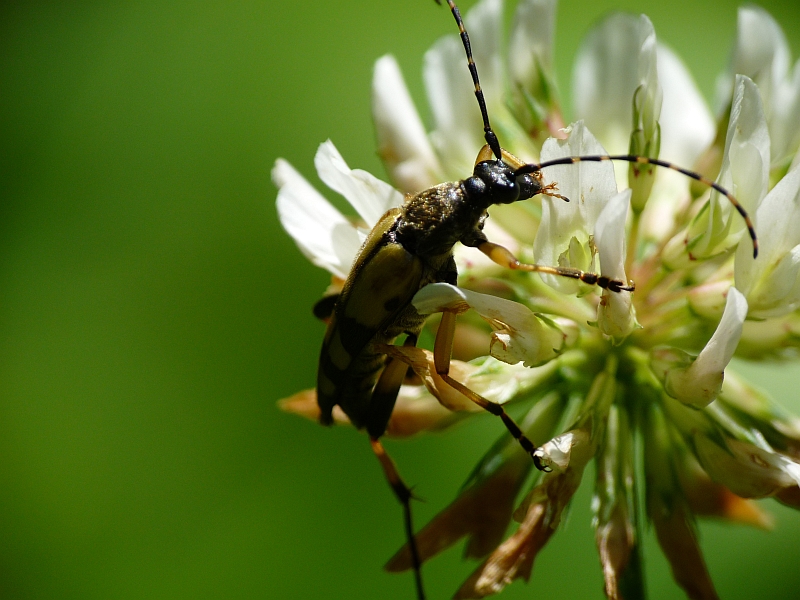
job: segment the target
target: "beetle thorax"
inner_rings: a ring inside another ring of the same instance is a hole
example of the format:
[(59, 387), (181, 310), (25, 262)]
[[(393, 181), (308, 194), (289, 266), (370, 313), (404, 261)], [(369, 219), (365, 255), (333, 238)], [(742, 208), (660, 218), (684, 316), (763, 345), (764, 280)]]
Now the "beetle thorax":
[(449, 254), (455, 244), (467, 233), (479, 227), (485, 215), (486, 207), (473, 201), (465, 191), (462, 182), (452, 182), (439, 185), (424, 191), (408, 199), (402, 208), (402, 212), (396, 227), (396, 239), (409, 251), (419, 256)]

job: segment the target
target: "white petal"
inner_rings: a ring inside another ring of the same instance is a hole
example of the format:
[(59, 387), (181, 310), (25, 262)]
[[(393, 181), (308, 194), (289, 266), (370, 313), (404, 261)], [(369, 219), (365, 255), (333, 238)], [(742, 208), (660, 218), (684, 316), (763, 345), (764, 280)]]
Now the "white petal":
[(770, 496), (783, 489), (797, 485), (797, 464), (772, 451), (735, 439), (726, 439), (724, 445), (699, 433), (694, 436), (694, 445), (699, 461), (712, 479), (726, 486), (737, 495), (746, 498), (757, 498)]
[(357, 230), (286, 161), (278, 158), (272, 172), (272, 179), (279, 188), (277, 207), (280, 221), (284, 228), (295, 241), (302, 252), (314, 264), (325, 269), (340, 278), (345, 279), (362, 242)]
[[(584, 162), (580, 163), (547, 168), (544, 174), (547, 181), (554, 181), (558, 183), (559, 192), (570, 199), (568, 203), (556, 198), (546, 197), (542, 198), (542, 220), (533, 247), (537, 264), (553, 266), (566, 266), (587, 270), (591, 269), (590, 239), (594, 236), (597, 218), (611, 197), (617, 193), (613, 166), (608, 162)], [(605, 150), (582, 123), (578, 121), (568, 129), (569, 137), (565, 140), (550, 139), (545, 142), (541, 156), (542, 161), (569, 156), (578, 156), (592, 154), (606, 154)], [(560, 277), (545, 275), (542, 280), (563, 293), (575, 293), (580, 287), (575, 281)], [(574, 249), (576, 243), (583, 247), (589, 262), (574, 264), (569, 258), (576, 256)]]
[(768, 114), (770, 113), (775, 86), (784, 79), (788, 70), (790, 53), (784, 33), (776, 21), (762, 8), (755, 6), (745, 6), (738, 9), (737, 38), (730, 70), (726, 76), (718, 83), (719, 108), (724, 108), (731, 96), (731, 87), (735, 75), (741, 74), (753, 79), (761, 92)]
[(800, 60), (795, 65), (791, 76), (778, 84), (773, 101), (772, 119), (770, 121), (770, 132), (773, 167), (779, 167), (790, 161), (792, 157), (797, 151), (800, 144)]
[[(446, 159), (446, 176), (455, 179), (463, 178), (465, 173), (471, 173), (475, 157), (484, 143), (482, 119), (474, 94), (474, 88), (467, 66), (466, 56), (460, 38), (454, 35), (440, 39), (425, 55), (423, 71), (426, 90), (434, 117), (435, 129), (430, 136), (440, 156)], [(490, 114), (503, 107), (504, 77), (502, 58), (499, 51), (502, 14), (502, 0), (484, 0), (472, 8), (464, 19), (470, 38), (475, 62), (478, 66), (483, 90)]]
[(377, 61), (374, 68), (372, 91), (372, 110), (376, 128), (379, 153), (390, 172), (393, 179), (401, 189), (407, 192), (416, 192), (432, 186), (442, 180), (439, 162), (430, 144), (422, 122), (411, 98), (397, 63), (393, 56), (385, 55)]
[[(577, 486), (582, 470), (594, 454), (594, 445), (588, 432), (582, 429), (576, 429), (562, 434), (545, 443), (535, 451), (534, 455), (538, 457), (544, 465), (552, 469), (556, 475), (566, 473), (569, 469), (573, 475), (578, 477), (578, 481), (572, 482)], [(562, 483), (546, 495), (554, 498), (558, 498), (563, 501), (569, 500), (563, 497), (565, 487)], [(534, 490), (531, 494), (536, 494), (538, 490)], [(555, 477), (550, 476), (550, 482)]]
[(743, 324), (747, 315), (748, 307), (745, 297), (735, 288), (731, 287), (728, 293), (725, 310), (716, 330), (712, 337), (691, 365), (686, 369), (675, 369), (669, 372), (666, 377), (665, 388), (670, 395), (685, 403), (700, 407), (705, 406), (715, 399), (721, 390), (725, 368), (732, 358), (741, 336)]
[(523, 89), (532, 97), (537, 97), (541, 79), (548, 79), (552, 64), (552, 52), (555, 27), (556, 0), (522, 0), (517, 6), (512, 23), (509, 44), (509, 74), (513, 90)]
[[(474, 60), (479, 67), (481, 86), (486, 99), (490, 114), (498, 107), (504, 105), (505, 79), (505, 71), (503, 57), (500, 53), (503, 24), (503, 0), (482, 0), (470, 9), (464, 17), (465, 26), (469, 32)], [(460, 70), (467, 73), (466, 58), (462, 47)], [(477, 110), (477, 103), (475, 103), (474, 109)]]
[(469, 72), (460, 64), (465, 61), (463, 48), (459, 39), (455, 37), (445, 37), (440, 40), (425, 54), (423, 70), (425, 85), (435, 124), (435, 128), (431, 135), (431, 139), (439, 155), (445, 157), (447, 161), (444, 165), (447, 177), (455, 179), (471, 172), (475, 157), (482, 144), (482, 122), (476, 104)]
[(384, 213), (391, 208), (399, 206), (403, 201), (403, 196), (391, 186), (363, 170), (351, 170), (346, 163), (332, 142), (329, 140), (321, 144), (315, 156), (315, 163), (320, 179), (333, 190), (341, 194), (356, 210), (369, 228), (373, 227)]
[[(660, 120), (661, 128), (661, 146), (659, 155), (663, 159), (681, 166), (693, 166), (703, 150), (714, 140), (716, 126), (710, 112), (684, 64), (669, 48), (659, 44), (657, 52), (659, 81), (663, 90), (663, 101)], [(691, 180), (677, 172), (667, 169), (659, 169), (656, 173), (656, 179), (640, 224), (640, 233), (644, 239), (662, 240), (673, 231), (676, 216), (682, 208), (682, 204), (678, 199), (687, 198)]]
[[(625, 225), (631, 197), (631, 190), (624, 190), (611, 198), (598, 217), (595, 229), (595, 241), (599, 252), (600, 272), (605, 276), (627, 282), (624, 264), (625, 260)], [(614, 292), (603, 290), (603, 300), (598, 306), (598, 327), (602, 333), (611, 337), (617, 344), (632, 332), (636, 325), (636, 321), (630, 291)]]
[[(763, 103), (757, 87), (748, 77), (737, 75), (736, 88), (732, 105), (721, 169), (716, 182), (731, 192), (751, 217), (766, 194), (769, 187), (770, 143)], [(711, 196), (708, 209), (699, 215), (690, 228), (692, 238), (689, 249), (694, 257), (703, 258), (712, 256), (726, 250), (736, 244), (745, 225), (728, 199), (715, 192)]]
[(800, 243), (800, 167), (795, 167), (768, 194), (757, 210), (757, 231), (759, 235), (760, 245), (758, 257), (754, 260), (748, 246), (742, 243), (738, 249), (735, 262), (735, 286), (747, 296), (753, 316), (763, 318), (784, 315), (796, 309), (800, 298), (799, 282), (800, 268), (797, 264), (797, 248)]
[(469, 291), (444, 283), (435, 283), (424, 287), (414, 296), (413, 303), (419, 314), (429, 314), (447, 309), (461, 312), (469, 307), (474, 309), (495, 329), (490, 346), (490, 355), (511, 365), (522, 361), (525, 366), (537, 366), (553, 358), (562, 351), (568, 336), (552, 324), (544, 321), (526, 307), (518, 303), (493, 296)]
[(624, 266), (625, 256), (625, 227), (631, 194), (631, 190), (625, 190), (610, 198), (598, 217), (595, 227), (595, 240), (599, 253), (601, 273), (606, 276), (625, 281), (626, 277)]
[(573, 95), (576, 115), (584, 119), (589, 127), (612, 153), (625, 153), (628, 149), (632, 123), (632, 107), (634, 91), (646, 79), (657, 86), (655, 75), (655, 36), (652, 24), (646, 16), (617, 13), (608, 17), (590, 31), (579, 51), (573, 73)]
[[(705, 148), (713, 141), (715, 133), (715, 122), (690, 73), (678, 56), (669, 48), (659, 44), (657, 54), (659, 79), (663, 89), (663, 101), (660, 120), (661, 126), (661, 149), (660, 156), (665, 160), (687, 167), (693, 165)], [(688, 182), (687, 178), (671, 171), (663, 171), (665, 175), (669, 174), (679, 177), (681, 181)]]

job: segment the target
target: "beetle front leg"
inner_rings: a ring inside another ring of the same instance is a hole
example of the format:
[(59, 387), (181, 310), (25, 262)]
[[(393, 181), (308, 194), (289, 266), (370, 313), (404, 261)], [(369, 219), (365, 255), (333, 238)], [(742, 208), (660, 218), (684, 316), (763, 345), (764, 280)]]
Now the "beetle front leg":
[(444, 310), (434, 344), (434, 364), (437, 373), (445, 382), (482, 408), (501, 419), (511, 434), (532, 458), (537, 469), (544, 471), (550, 470), (542, 464), (541, 459), (536, 452), (538, 448), (522, 431), (512, 418), (505, 411), (501, 405), (490, 401), (475, 392), (449, 375), (451, 357), (457, 316), (456, 312)]
[(543, 273), (576, 279), (590, 285), (596, 285), (611, 292), (634, 291), (636, 285), (631, 282), (627, 284), (623, 281), (569, 267), (555, 267), (533, 264), (522, 263), (505, 247), (487, 240), (481, 240), (474, 246), (495, 263), (509, 269)]

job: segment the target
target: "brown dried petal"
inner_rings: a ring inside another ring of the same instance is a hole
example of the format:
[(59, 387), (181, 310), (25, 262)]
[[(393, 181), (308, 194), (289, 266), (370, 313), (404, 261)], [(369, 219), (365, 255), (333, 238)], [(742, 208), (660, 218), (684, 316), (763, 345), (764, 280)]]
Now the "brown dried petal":
[[(465, 553), (468, 558), (481, 558), (499, 544), (511, 519), (515, 498), (530, 466), (530, 458), (525, 454), (524, 462), (519, 460), (507, 462), (495, 473), (476, 486), (467, 489), (457, 499), (441, 512), (416, 535), (416, 542), (421, 561), (425, 561), (450, 547), (463, 537), (468, 536), (469, 540)], [(412, 568), (410, 552), (407, 545), (388, 561), (385, 567), (388, 572), (399, 572)]]
[[(320, 411), (317, 401), (316, 389), (309, 389), (297, 393), (289, 397), (277, 401), (277, 404), (280, 409), (303, 417), (315, 421), (319, 421)], [(333, 412), (334, 422), (338, 424), (350, 424), (349, 420), (340, 407), (335, 406)]]
[(780, 491), (775, 496), (776, 499), (783, 504), (792, 508), (800, 509), (800, 487), (794, 486)]
[(547, 509), (543, 503), (530, 504), (526, 516), (515, 533), (496, 549), (488, 559), (471, 575), (454, 596), (455, 600), (481, 598), (500, 592), (507, 585), (517, 578), (529, 579), (536, 554), (544, 546), (555, 531), (553, 527), (546, 525), (544, 517)]
[(771, 529), (773, 525), (773, 518), (759, 507), (754, 501), (742, 498), (720, 483), (712, 481), (696, 462), (691, 466), (687, 465), (678, 471), (682, 487), (691, 512), (698, 516), (715, 517), (742, 524), (750, 525), (764, 529)]
[(605, 581), (605, 592), (609, 600), (621, 600), (619, 585), (623, 572), (628, 564), (632, 547), (634, 542), (634, 536), (632, 524), (628, 517), (625, 505), (617, 504), (612, 513), (609, 521), (597, 527), (595, 536)]
[(719, 600), (707, 569), (693, 528), (682, 509), (677, 509), (670, 511), (652, 511), (656, 513), (651, 515), (659, 543), (671, 566), (673, 577), (684, 590), (689, 598), (693, 600)]
[[(408, 437), (423, 431), (436, 431), (448, 427), (459, 420), (460, 416), (446, 408), (419, 386), (404, 386), (401, 390), (386, 429), (386, 436), (398, 438)], [(319, 421), (320, 411), (317, 401), (316, 390), (312, 389), (299, 392), (290, 397), (278, 401), (278, 408), (314, 421)], [(335, 406), (332, 414), (336, 425), (351, 425), (350, 421), (339, 406)], [(470, 410), (476, 411), (481, 409), (470, 402)]]

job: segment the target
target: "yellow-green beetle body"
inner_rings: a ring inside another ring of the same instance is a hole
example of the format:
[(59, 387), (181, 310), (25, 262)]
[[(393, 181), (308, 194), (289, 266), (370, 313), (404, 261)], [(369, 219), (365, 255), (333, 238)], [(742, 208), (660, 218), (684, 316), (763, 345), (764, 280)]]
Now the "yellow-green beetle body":
[(500, 160), (487, 160), (477, 163), (473, 176), (465, 180), (438, 185), (408, 198), (402, 206), (388, 211), (371, 231), (360, 251), (333, 309), (321, 352), (317, 383), (317, 397), (323, 424), (332, 424), (332, 408), (338, 404), (357, 428), (366, 427), (371, 437), (378, 438), (383, 434), (394, 405), (395, 397), (374, 397), (373, 391), (387, 359), (377, 348), (392, 343), (403, 332), (411, 337), (414, 344), (425, 320), (413, 307), (411, 300), (418, 290), (432, 282), (456, 283), (457, 273), (452, 251), (456, 242), (475, 247), (487, 240), (481, 230), (490, 205), (527, 199), (542, 191), (540, 173), (516, 175), (513, 167)]

